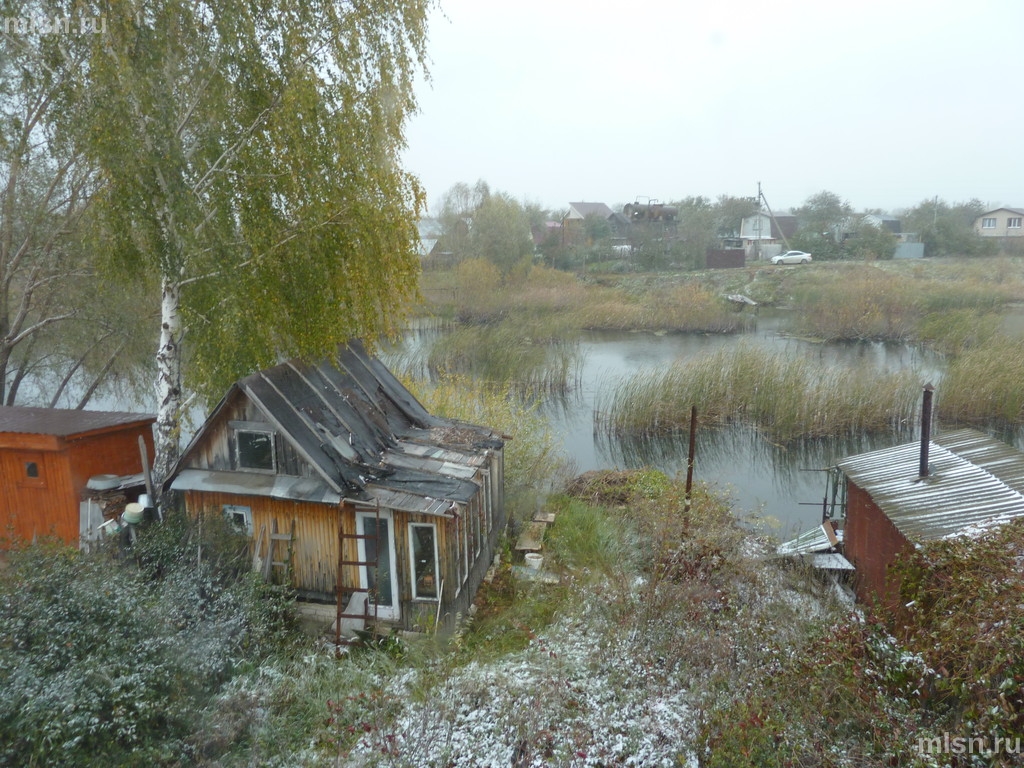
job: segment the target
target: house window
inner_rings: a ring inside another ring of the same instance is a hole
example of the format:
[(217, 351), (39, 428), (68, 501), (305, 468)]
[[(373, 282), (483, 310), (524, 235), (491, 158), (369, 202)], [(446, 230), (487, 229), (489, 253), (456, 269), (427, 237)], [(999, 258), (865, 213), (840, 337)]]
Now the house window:
[(410, 523), (409, 528), (409, 535), (412, 566), (412, 591), (413, 599), (437, 599), (439, 595), (438, 572), (438, 561), (436, 541), (436, 527), (432, 524), (424, 524)]
[(1012, 217), (1008, 219), (1007, 228), (1021, 228), (1022, 224), (1022, 217)]
[(274, 433), (270, 432), (249, 430), (236, 430), (237, 458), (237, 467), (247, 469), (252, 469), (272, 472), (276, 470), (274, 443)]
[(996, 218), (982, 218), (982, 229), (992, 229), (996, 228)]
[(253, 529), (251, 508), (247, 506), (229, 505), (224, 505), (222, 509), (225, 518), (240, 532), (252, 537)]
[(21, 468), (21, 474), (16, 483), (21, 487), (38, 488), (46, 488), (45, 479), (43, 473), (43, 458), (41, 454), (24, 454), (18, 458)]

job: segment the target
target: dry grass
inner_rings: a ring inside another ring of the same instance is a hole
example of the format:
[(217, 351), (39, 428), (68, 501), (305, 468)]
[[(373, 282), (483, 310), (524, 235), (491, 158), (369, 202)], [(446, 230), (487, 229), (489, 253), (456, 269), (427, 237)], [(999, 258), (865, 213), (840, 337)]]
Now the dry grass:
[[(975, 317), (998, 312), (1006, 302), (1017, 300), (1024, 292), (1024, 286), (1007, 265), (1001, 270), (997, 262), (988, 273), (972, 263), (971, 268), (901, 271), (862, 266), (819, 272), (808, 277), (793, 289), (793, 299), (800, 312), (797, 328), (802, 333), (826, 340), (854, 340), (871, 339), (901, 341), (926, 338), (944, 345), (944, 338), (935, 334), (943, 325), (934, 320), (949, 313)], [(947, 331), (955, 336), (962, 330), (954, 325)], [(994, 278), (1000, 274), (1005, 275), (1002, 281)]]

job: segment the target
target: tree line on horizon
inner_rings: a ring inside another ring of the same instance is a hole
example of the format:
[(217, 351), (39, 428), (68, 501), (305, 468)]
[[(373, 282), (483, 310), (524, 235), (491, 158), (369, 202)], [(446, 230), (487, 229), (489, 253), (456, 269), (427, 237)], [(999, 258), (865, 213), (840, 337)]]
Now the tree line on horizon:
[[(706, 252), (739, 237), (741, 220), (765, 209), (755, 197), (738, 197), (722, 194), (713, 200), (706, 196), (691, 196), (665, 203), (678, 211), (669, 237), (663, 223), (634, 222), (626, 233), (614, 231), (613, 223), (597, 215), (586, 216), (576, 238), (567, 238), (561, 228), (548, 227), (549, 222), (563, 223), (569, 209), (547, 209), (534, 202), (517, 200), (507, 192), (493, 191), (487, 181), (479, 180), (473, 185), (462, 182), (453, 185), (442, 197), (436, 208), (440, 230), (439, 249), (455, 260), (472, 257), (489, 260), (506, 272), (525, 258), (539, 257), (550, 266), (571, 270), (599, 262), (614, 262), (617, 269), (704, 268)], [(797, 231), (788, 241), (791, 248), (807, 251), (824, 260), (884, 260), (893, 258), (898, 240), (895, 233), (864, 218), (869, 214), (886, 215), (880, 208), (858, 212), (838, 194), (825, 190), (809, 196), (804, 202), (786, 213), (797, 218)], [(897, 213), (903, 233), (912, 233), (924, 246), (926, 257), (994, 255), (997, 244), (976, 234), (972, 224), (988, 208), (977, 199), (952, 204), (934, 197)], [(628, 245), (630, 261), (623, 261), (623, 245)], [(625, 206), (616, 204), (611, 210), (621, 212)]]

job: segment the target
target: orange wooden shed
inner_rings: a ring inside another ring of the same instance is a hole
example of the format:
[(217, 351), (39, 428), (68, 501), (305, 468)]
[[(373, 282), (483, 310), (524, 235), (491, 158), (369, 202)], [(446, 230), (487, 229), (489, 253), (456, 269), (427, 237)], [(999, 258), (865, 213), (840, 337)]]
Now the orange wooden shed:
[(143, 472), (138, 440), (142, 435), (149, 457), (153, 455), (152, 424), (156, 418), (146, 414), (60, 409), (0, 406), (0, 548), (5, 549), (20, 541), (31, 541), (37, 537), (54, 536), (69, 544), (79, 545), (81, 512), (86, 485), (90, 477), (98, 474), (127, 475)]

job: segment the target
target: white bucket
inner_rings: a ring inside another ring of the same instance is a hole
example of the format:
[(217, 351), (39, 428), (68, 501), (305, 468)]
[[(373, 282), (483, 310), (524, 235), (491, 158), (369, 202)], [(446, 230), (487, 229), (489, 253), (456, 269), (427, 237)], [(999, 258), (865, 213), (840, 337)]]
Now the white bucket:
[(544, 559), (542, 555), (535, 553), (527, 553), (525, 556), (525, 563), (527, 567), (534, 570), (538, 570), (540, 569)]

